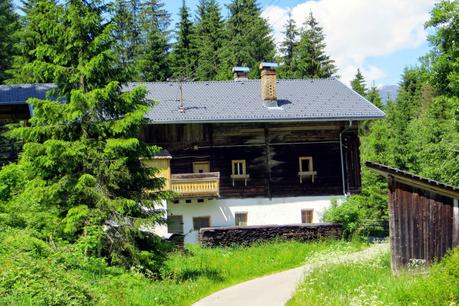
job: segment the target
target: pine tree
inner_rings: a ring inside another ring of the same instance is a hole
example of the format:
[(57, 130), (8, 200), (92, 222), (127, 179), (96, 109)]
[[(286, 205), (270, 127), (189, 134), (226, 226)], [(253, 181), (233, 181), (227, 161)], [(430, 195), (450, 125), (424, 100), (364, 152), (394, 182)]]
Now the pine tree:
[(183, 1), (180, 11), (180, 20), (177, 24), (176, 36), (176, 42), (173, 46), (171, 56), (171, 63), (172, 73), (174, 77), (179, 78), (192, 79), (195, 74), (194, 70), (196, 67), (197, 58), (195, 44), (195, 29), (193, 24), (190, 19), (189, 11), (184, 0)]
[[(137, 137), (145, 121), (144, 116), (153, 103), (146, 99), (146, 89), (138, 87), (129, 92), (122, 92), (119, 82), (112, 79), (117, 75), (112, 43), (113, 28), (110, 23), (104, 24), (104, 7), (78, 0), (70, 0), (65, 7), (65, 12), (61, 22), (66, 31), (61, 44), (53, 46), (57, 55), (53, 80), (59, 87), (55, 94), (65, 99), (65, 103), (60, 100), (48, 100), (32, 99), (28, 102), (34, 106), (34, 115), (29, 125), (12, 130), (9, 135), (25, 143), (18, 164), (13, 164), (0, 170), (0, 177), (12, 178), (0, 181), (0, 190), (7, 190), (2, 199), (8, 203), (2, 206), (2, 222), (9, 226), (24, 227), (35, 231), (37, 237), (52, 241), (62, 239), (72, 243), (88, 256), (105, 256), (109, 263), (131, 267), (135, 266), (152, 271), (157, 269), (158, 260), (162, 260), (159, 240), (150, 236), (148, 250), (145, 246), (145, 233), (142, 229), (150, 227), (159, 219), (154, 207), (167, 193), (157, 191), (163, 184), (163, 180), (155, 178), (153, 170), (142, 167), (141, 158), (150, 158), (156, 149), (141, 142)], [(31, 67), (41, 71), (42, 58), (38, 58), (31, 63)], [(37, 49), (42, 47), (39, 41)]]
[(9, 83), (42, 83), (53, 82), (55, 77), (55, 66), (57, 62), (65, 60), (59, 50), (63, 42), (65, 31), (63, 24), (63, 9), (62, 5), (58, 5), (54, 0), (33, 0), (24, 3), (23, 10), (24, 14), (22, 18), (22, 26), (17, 33), (18, 38), (15, 47), (17, 51), (13, 59), (12, 68), (8, 71), (10, 78), (6, 81)]
[(325, 43), (325, 39), (322, 28), (321, 28), (311, 12), (302, 29), (300, 35), (300, 40), (295, 51), (295, 54), (293, 62), (295, 77), (300, 78), (327, 78), (332, 76), (338, 71), (333, 61), (325, 52), (326, 45)]
[(279, 74), (281, 78), (286, 78), (286, 79), (294, 77), (292, 63), (294, 55), (294, 51), (297, 45), (297, 38), (299, 34), (296, 25), (295, 21), (289, 15), (289, 19), (285, 26), (285, 30), (283, 33), (285, 38), (281, 45), (280, 50), (282, 55), (281, 60), (282, 58), (282, 64), (279, 70)]
[(145, 36), (145, 43), (141, 51), (140, 66), (140, 78), (144, 81), (165, 81), (170, 75), (169, 58), (168, 28), (170, 21), (170, 16), (164, 9), (164, 4), (157, 0), (151, 0), (143, 3), (142, 18), (142, 30)]
[(261, 17), (261, 11), (255, 0), (234, 0), (227, 6), (230, 12), (230, 16), (226, 28), (226, 34), (228, 38), (224, 46), (222, 57), (226, 60), (226, 65), (222, 65), (219, 74), (219, 78), (231, 78), (231, 69), (235, 66), (247, 66), (251, 68), (250, 77), (259, 77), (259, 71), (258, 66), (261, 61), (273, 61), (275, 54), (275, 46), (269, 25), (266, 20)]
[(354, 79), (351, 81), (351, 85), (352, 89), (358, 93), (362, 96), (365, 96), (367, 91), (365, 83), (365, 80), (360, 70), (361, 69), (357, 69), (357, 72)]
[(113, 19), (114, 27), (113, 37), (115, 42), (114, 46), (115, 56), (119, 59), (120, 71), (121, 72), (118, 80), (123, 82), (130, 81), (138, 80), (139, 70), (138, 65), (140, 48), (141, 44), (138, 11), (139, 4), (137, 0), (130, 1), (124, 0), (115, 0), (114, 5), (114, 15)]
[(0, 0), (0, 85), (7, 77), (8, 79), (8, 75), (5, 71), (11, 68), (14, 52), (14, 45), (16, 38), (16, 32), (19, 28), (18, 15), (14, 12), (13, 5), (11, 0)]
[(385, 108), (384, 107), (379, 90), (378, 89), (375, 85), (372, 85), (366, 94), (366, 98), (376, 106), (381, 109)]
[(198, 53), (198, 58), (196, 72), (196, 78), (199, 80), (213, 80), (216, 78), (220, 68), (222, 60), (220, 54), (224, 39), (224, 25), (219, 5), (216, 0), (201, 0), (198, 7), (198, 15), (196, 27), (196, 46)]

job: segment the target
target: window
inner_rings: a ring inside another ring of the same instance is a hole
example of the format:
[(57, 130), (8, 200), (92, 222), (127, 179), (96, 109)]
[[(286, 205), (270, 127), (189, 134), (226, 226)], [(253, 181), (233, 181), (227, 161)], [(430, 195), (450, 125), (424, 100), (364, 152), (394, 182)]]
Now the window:
[(199, 162), (193, 162), (193, 173), (206, 173), (210, 172), (210, 165), (209, 161), (201, 161)]
[(179, 215), (170, 215), (167, 217), (168, 233), (180, 234), (183, 234), (183, 216)]
[(299, 171), (302, 172), (312, 172), (313, 170), (313, 161), (312, 157), (299, 157)]
[(246, 175), (246, 161), (244, 160), (232, 160), (232, 174), (238, 176)]
[(236, 213), (235, 214), (235, 225), (238, 226), (247, 226), (248, 213), (246, 212), (238, 212)]
[(304, 157), (299, 157), (299, 170), (298, 175), (300, 180), (300, 184), (303, 183), (303, 178), (311, 178), (312, 183), (314, 183), (316, 174), (318, 172), (314, 171), (313, 162), (313, 158), (309, 156), (302, 156)]
[(201, 228), (210, 227), (210, 217), (208, 216), (205, 216), (201, 217), (194, 217), (193, 220), (193, 229), (196, 230), (200, 230)]
[(192, 201), (191, 199), (187, 199), (186, 198), (185, 203), (189, 204), (193, 202)]
[(313, 209), (306, 209), (301, 211), (301, 215), (302, 223), (313, 223)]

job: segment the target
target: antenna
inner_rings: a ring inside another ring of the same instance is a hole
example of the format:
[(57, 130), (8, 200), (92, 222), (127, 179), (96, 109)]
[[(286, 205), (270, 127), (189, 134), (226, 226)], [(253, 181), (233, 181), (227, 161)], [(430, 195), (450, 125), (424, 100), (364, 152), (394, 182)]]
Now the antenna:
[(182, 79), (180, 79), (179, 82), (179, 88), (180, 94), (179, 101), (180, 103), (178, 108), (180, 113), (184, 113), (185, 111), (183, 96), (183, 86)]

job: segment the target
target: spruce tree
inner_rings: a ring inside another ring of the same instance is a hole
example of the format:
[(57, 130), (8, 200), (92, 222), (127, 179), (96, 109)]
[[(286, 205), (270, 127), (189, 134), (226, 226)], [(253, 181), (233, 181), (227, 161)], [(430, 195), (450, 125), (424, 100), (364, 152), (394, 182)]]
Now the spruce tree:
[(376, 106), (381, 109), (385, 108), (384, 107), (379, 90), (378, 89), (375, 85), (372, 85), (366, 94), (366, 98)]
[(220, 54), (224, 39), (224, 25), (219, 5), (216, 0), (201, 0), (198, 7), (198, 15), (196, 27), (196, 47), (198, 54), (198, 58), (196, 70), (196, 78), (199, 80), (212, 80), (216, 78), (220, 68), (223, 59), (220, 56)]
[(14, 53), (14, 45), (16, 38), (16, 32), (19, 28), (18, 15), (14, 11), (13, 7), (12, 0), (0, 0), (0, 85), (7, 77), (8, 79), (8, 74), (5, 72), (11, 67)]
[(171, 65), (172, 73), (175, 78), (186, 79), (190, 79), (194, 77), (195, 73), (194, 69), (196, 68), (197, 57), (195, 45), (195, 29), (193, 24), (190, 19), (190, 15), (188, 7), (186, 5), (185, 0), (183, 0), (181, 9), (180, 10), (180, 19), (177, 24), (176, 35), (176, 42), (173, 46), (170, 59), (171, 61)]
[(120, 75), (118, 78), (119, 81), (133, 81), (138, 79), (139, 72), (138, 66), (140, 47), (140, 36), (139, 19), (133, 10), (137, 10), (138, 2), (137, 0), (132, 1), (122, 0), (115, 0), (114, 5), (114, 15), (113, 19), (114, 27), (113, 37), (115, 42), (114, 47), (115, 54), (119, 61)]
[(17, 33), (17, 41), (15, 45), (16, 55), (13, 59), (12, 68), (8, 71), (10, 78), (6, 81), (9, 83), (45, 83), (54, 81), (56, 72), (55, 65), (59, 62), (65, 60), (60, 53), (65, 33), (65, 29), (63, 23), (63, 9), (62, 5), (57, 4), (55, 0), (33, 0), (24, 3), (23, 9), (22, 26)]
[(226, 60), (226, 65), (222, 65), (219, 74), (219, 78), (231, 78), (231, 69), (235, 66), (247, 66), (251, 68), (250, 77), (259, 77), (259, 71), (258, 66), (261, 61), (274, 61), (275, 51), (275, 46), (270, 27), (265, 19), (261, 18), (261, 10), (257, 4), (256, 0), (233, 0), (228, 6), (230, 13), (226, 28), (227, 39), (221, 56)]
[(295, 51), (295, 54), (293, 62), (293, 69), (296, 78), (327, 78), (333, 76), (337, 71), (334, 61), (326, 54), (325, 49), (326, 48), (325, 39), (322, 28), (321, 28), (311, 12), (302, 29), (300, 35), (300, 40)]
[(144, 81), (165, 81), (170, 75), (169, 58), (168, 28), (170, 21), (170, 17), (166, 10), (163, 9), (164, 5), (161, 1), (155, 0), (150, 0), (143, 3), (142, 16), (142, 31), (145, 36), (145, 43), (141, 49), (140, 58), (140, 78)]
[(361, 69), (357, 69), (357, 72), (354, 79), (351, 81), (351, 85), (352, 89), (358, 93), (362, 96), (365, 96), (366, 94), (367, 88), (366, 90), (365, 80), (360, 70)]
[(294, 53), (297, 43), (297, 38), (299, 34), (296, 25), (295, 21), (290, 16), (285, 27), (285, 31), (283, 32), (284, 36), (284, 40), (281, 44), (280, 50), (282, 55), (281, 57), (282, 63), (279, 70), (279, 74), (281, 78), (290, 78), (294, 77), (292, 64)]
[[(66, 4), (62, 24), (66, 30), (62, 45), (53, 45), (59, 55), (54, 66), (54, 81), (58, 87), (53, 96), (62, 98), (49, 100), (32, 99), (28, 102), (34, 106), (34, 115), (29, 125), (12, 130), (9, 135), (25, 143), (18, 163), (9, 165), (0, 171), (0, 176), (8, 179), (0, 181), (0, 190), (7, 191), (2, 194), (2, 222), (9, 226), (24, 227), (34, 230), (36, 237), (52, 241), (63, 240), (72, 243), (88, 256), (104, 256), (109, 263), (153, 271), (157, 269), (158, 260), (162, 259), (157, 239), (148, 235), (145, 231), (157, 222), (156, 205), (167, 193), (157, 191), (163, 184), (163, 180), (155, 177), (153, 170), (142, 167), (141, 159), (151, 157), (157, 149), (143, 143), (137, 138), (145, 121), (144, 116), (153, 103), (146, 99), (146, 89), (138, 87), (129, 92), (122, 92), (119, 82), (112, 79), (117, 76), (116, 65), (112, 49), (112, 29), (110, 24), (104, 24), (104, 8), (78, 0), (71, 0)], [(42, 58), (33, 60), (31, 67), (41, 70)], [(145, 235), (149, 237), (146, 250)]]

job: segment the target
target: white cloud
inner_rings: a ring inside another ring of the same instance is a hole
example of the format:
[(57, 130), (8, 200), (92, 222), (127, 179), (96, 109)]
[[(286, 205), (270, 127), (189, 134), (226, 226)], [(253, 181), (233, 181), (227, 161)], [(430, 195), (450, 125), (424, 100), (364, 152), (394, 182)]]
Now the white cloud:
[(423, 25), (429, 18), (429, 14), (434, 4), (434, 0), (318, 0), (303, 2), (291, 8), (276, 6), (269, 6), (263, 11), (263, 15), (269, 22), (273, 29), (276, 42), (282, 41), (285, 22), (289, 13), (299, 26), (303, 23), (311, 10), (323, 28), (326, 36), (327, 52), (336, 61), (342, 81), (348, 84), (355, 74), (357, 68), (361, 68), (363, 74), (370, 83), (385, 76), (384, 67), (368, 66), (365, 61), (370, 57), (374, 57), (388, 55), (403, 49), (419, 47), (426, 40), (426, 32)]

